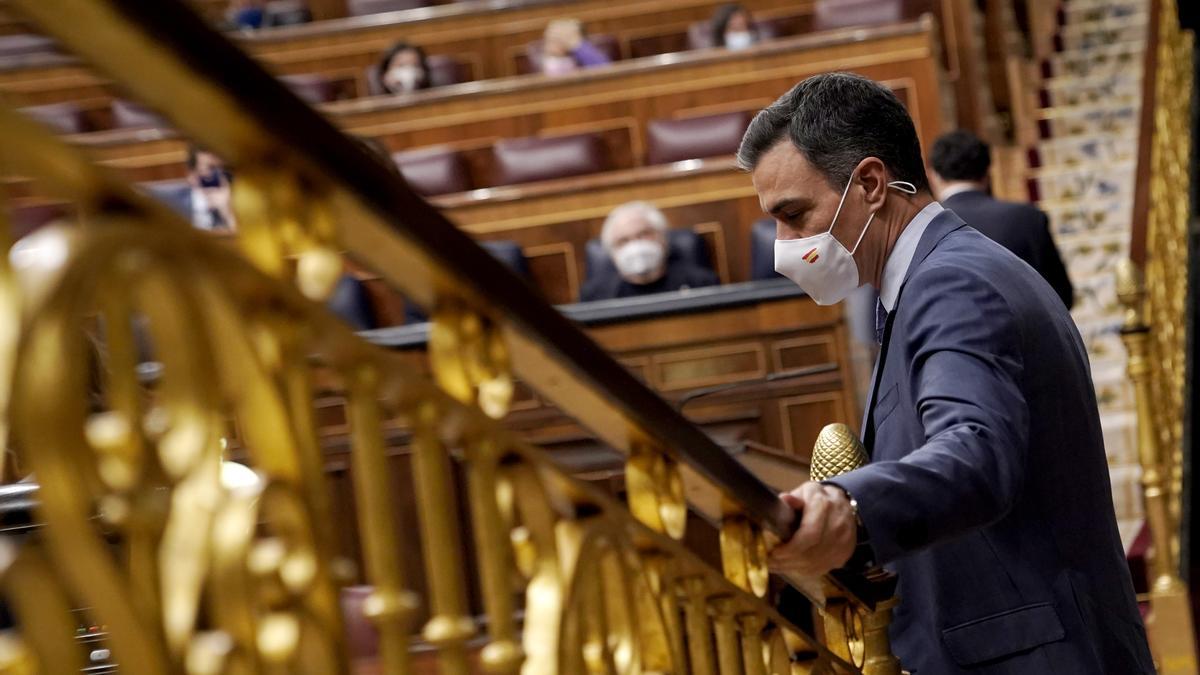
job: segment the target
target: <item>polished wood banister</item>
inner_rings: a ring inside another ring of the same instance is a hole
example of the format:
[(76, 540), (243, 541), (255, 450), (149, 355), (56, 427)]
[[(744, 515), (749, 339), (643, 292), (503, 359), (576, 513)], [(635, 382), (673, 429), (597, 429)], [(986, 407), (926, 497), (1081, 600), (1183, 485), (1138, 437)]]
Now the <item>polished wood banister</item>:
[[(504, 328), (516, 373), (562, 408), (577, 416), (611, 445), (628, 453), (648, 439), (713, 484), (764, 528), (782, 536), (792, 532), (794, 515), (769, 488), (663, 400), (638, 381), (563, 316), (538, 299), (530, 288), (407, 188), (369, 152), (351, 140), (182, 4), (157, 0), (33, 0), (20, 2), (24, 11), (110, 76), (119, 77), (142, 100), (171, 113), (181, 129), (241, 166), (284, 159), (249, 155), (247, 149), (288, 148), (289, 159), (318, 181), (328, 181), (336, 203), (362, 219), (338, 226), (341, 237), (355, 256), (393, 282), (424, 306), (435, 307), (446, 297), (459, 297)], [(80, 34), (57, 19), (73, 15), (73, 25), (103, 25), (108, 29)], [(170, 41), (151, 41), (145, 36), (171, 35)], [(138, 75), (129, 78), (130, 64), (138, 64)]]

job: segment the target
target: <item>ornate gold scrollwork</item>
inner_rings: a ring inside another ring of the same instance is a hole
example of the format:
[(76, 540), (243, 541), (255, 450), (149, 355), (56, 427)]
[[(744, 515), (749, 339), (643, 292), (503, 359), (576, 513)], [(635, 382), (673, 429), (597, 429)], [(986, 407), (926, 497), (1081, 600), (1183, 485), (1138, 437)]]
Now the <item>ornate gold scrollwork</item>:
[[(255, 310), (243, 305), (194, 254), (188, 238), (152, 234), (138, 223), (114, 218), (84, 237), (53, 230), (39, 232), (30, 245), (62, 250), (70, 262), (27, 330), (16, 377), (20, 446), (42, 485), (41, 494), (49, 559), (65, 574), (71, 595), (85, 600), (109, 622), (114, 654), (151, 672), (167, 672), (173, 663), (215, 663), (202, 653), (214, 633), (226, 636), (228, 659), (250, 669), (270, 662), (301, 672), (324, 672), (341, 667), (340, 618), (333, 589), (326, 579), (327, 551), (318, 549), (313, 523), (320, 519), (297, 494), (301, 471), (290, 449), (295, 433), (261, 341), (253, 337)], [(221, 410), (238, 415), (247, 450), (263, 476), (264, 493), (252, 497), (233, 494), (219, 480), (225, 423)], [(139, 327), (163, 368), (152, 390), (137, 385), (134, 326)], [(81, 340), (97, 311), (107, 347), (102, 365), (93, 365)], [(119, 565), (107, 548), (106, 537), (89, 519), (99, 511), (122, 547), (127, 564)], [(63, 262), (31, 256), (24, 260), (29, 269)], [(203, 606), (213, 627), (202, 632), (198, 619)], [(164, 644), (154, 642), (155, 624), (161, 624)], [(238, 536), (231, 536), (227, 517), (239, 524)], [(98, 383), (84, 374), (100, 371)], [(230, 583), (209, 583), (218, 576)]]
[(491, 418), (500, 419), (508, 412), (513, 393), (513, 380), (510, 369), (508, 351), (499, 327), (480, 315), (452, 302), (434, 312), (428, 346), (430, 359), (436, 381), (448, 393), (457, 400), (466, 404), (476, 403)]
[(280, 172), (275, 166), (290, 166), (286, 161), (276, 158), (240, 168), (238, 179), (233, 185), (233, 206), (238, 222), (238, 244), (248, 259), (274, 278), (285, 279), (290, 272), (289, 259), (295, 258), (295, 282), (301, 293), (313, 300), (323, 300), (328, 297), (345, 268), (336, 241), (336, 225), (327, 196), (328, 189), (298, 171)]
[(687, 506), (682, 477), (677, 462), (663, 451), (642, 444), (637, 446), (626, 462), (625, 483), (629, 508), (635, 518), (652, 529), (678, 540), (684, 537), (687, 521)]

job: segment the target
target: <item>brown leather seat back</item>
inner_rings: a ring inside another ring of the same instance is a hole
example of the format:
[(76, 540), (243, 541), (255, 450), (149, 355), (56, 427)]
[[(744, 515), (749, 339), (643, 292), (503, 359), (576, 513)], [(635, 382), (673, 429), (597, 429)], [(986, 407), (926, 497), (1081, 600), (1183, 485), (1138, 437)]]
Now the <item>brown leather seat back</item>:
[(650, 121), (647, 126), (647, 152), (646, 163), (652, 165), (669, 163), (678, 161), (735, 154), (749, 122), (749, 113), (738, 111), (729, 113), (682, 119), (662, 119)]

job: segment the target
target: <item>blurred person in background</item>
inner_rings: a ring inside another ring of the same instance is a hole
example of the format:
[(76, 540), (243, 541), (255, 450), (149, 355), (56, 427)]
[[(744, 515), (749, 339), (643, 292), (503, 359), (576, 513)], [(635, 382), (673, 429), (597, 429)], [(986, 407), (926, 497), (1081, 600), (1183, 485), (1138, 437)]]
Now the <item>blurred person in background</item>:
[(549, 23), (544, 32), (542, 72), (547, 75), (563, 75), (582, 69), (610, 64), (611, 60), (585, 37), (582, 23), (575, 19), (558, 19)]
[(1051, 234), (1047, 215), (1032, 205), (998, 200), (990, 195), (990, 150), (986, 143), (969, 131), (959, 130), (938, 137), (930, 151), (931, 187), (940, 202), (970, 225), (1018, 256), (1037, 271), (1052, 287), (1069, 310), (1073, 305), (1073, 288), (1066, 269)]
[(187, 155), (187, 180), (191, 191), (182, 193), (187, 202), (173, 205), (181, 213), (188, 217), (196, 228), (207, 230), (236, 230), (236, 221), (231, 204), (233, 175), (222, 159), (208, 150), (194, 145), (189, 147)]
[(736, 3), (730, 3), (720, 7), (715, 14), (711, 22), (712, 26), (712, 44), (734, 50), (746, 49), (759, 42), (760, 38), (754, 24), (752, 15), (747, 9)]
[(257, 30), (263, 26), (265, 17), (265, 0), (232, 0), (226, 13), (226, 20), (232, 29), (239, 30)]
[(635, 201), (618, 206), (607, 217), (602, 227), (600, 239), (616, 270), (616, 274), (598, 274), (585, 285), (581, 292), (581, 301), (587, 301), (630, 297), (719, 284), (719, 280), (713, 271), (689, 261), (671, 258), (668, 243), (669, 226), (666, 218), (660, 210), (647, 202)]
[(429, 70), (426, 53), (420, 46), (401, 41), (393, 45), (385, 54), (378, 65), (379, 82), (387, 93), (395, 94), (408, 93), (428, 88), (430, 84)]

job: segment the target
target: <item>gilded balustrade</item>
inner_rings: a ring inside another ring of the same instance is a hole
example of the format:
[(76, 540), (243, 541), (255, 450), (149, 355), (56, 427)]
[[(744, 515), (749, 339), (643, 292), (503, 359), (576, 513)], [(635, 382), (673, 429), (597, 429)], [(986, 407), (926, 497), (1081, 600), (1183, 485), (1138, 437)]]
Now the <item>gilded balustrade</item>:
[(1149, 44), (1156, 50), (1153, 73), (1153, 98), (1142, 101), (1151, 120), (1150, 137), (1138, 140), (1149, 147), (1148, 173), (1149, 190), (1144, 211), (1133, 214), (1145, 220), (1145, 266), (1141, 271), (1132, 260), (1124, 262), (1117, 274), (1117, 289), (1127, 311), (1121, 335), (1129, 355), (1127, 370), (1135, 389), (1138, 415), (1138, 446), (1147, 521), (1153, 543), (1150, 555), (1150, 613), (1145, 622), (1160, 673), (1196, 673), (1198, 664), (1188, 588), (1180, 574), (1180, 533), (1183, 496), (1183, 427), (1185, 396), (1188, 283), (1189, 164), (1191, 149), (1192, 92), (1194, 35), (1180, 29), (1177, 0), (1156, 0)]
[[(645, 387), (380, 165), (177, 2), (122, 0), (14, 0), (30, 18), (238, 168), (233, 200), (239, 226), (236, 251), (194, 230), (11, 112), (0, 113), (0, 173), (40, 180), (46, 192), (77, 203), (80, 223), (35, 234), (18, 244), (0, 270), (0, 385), (22, 461), (41, 485), (42, 535), (35, 544), (4, 552), (3, 584), (24, 630), (0, 642), (7, 672), (68, 672), (76, 668), (62, 612), (80, 602), (109, 627), (114, 656), (146, 673), (346, 672), (338, 594), (347, 562), (332, 559), (328, 502), (312, 404), (320, 386), (346, 391), (363, 578), (373, 587), (364, 609), (379, 631), (379, 658), (388, 673), (412, 672), (410, 647), (416, 635), (435, 649), (440, 672), (471, 673), (479, 637), (478, 667), (488, 672), (855, 673), (872, 662), (896, 671), (885, 637), (891, 587), (849, 572), (822, 580), (792, 580), (820, 605), (829, 597), (824, 647), (767, 605), (766, 549), (791, 529), (794, 516), (758, 479)], [(393, 356), (358, 339), (319, 306), (341, 272), (345, 252), (433, 311), (430, 351), (434, 382), (424, 380)], [(566, 474), (540, 452), (500, 428), (516, 375), (627, 456), (628, 508)], [(411, 483), (420, 529), (400, 536), (383, 434), (385, 420), (402, 420), (414, 439)], [(723, 572), (710, 568), (681, 545), (691, 493), (718, 493), (705, 517), (720, 525)], [(230, 487), (220, 480), (225, 438), (234, 435), (261, 479), (256, 487)], [(465, 477), (476, 559), (467, 562), (456, 517), (455, 464)], [(424, 556), (425, 588), (415, 588), (399, 561), (398, 546), (419, 544)], [(487, 628), (480, 628), (467, 607), (467, 566), (478, 571)], [(140, 381), (138, 365), (150, 353), (162, 366), (152, 387)]]
[[(443, 321), (437, 386), (411, 371), (397, 356), (367, 344), (295, 288), (102, 174), (12, 113), (3, 112), (0, 128), (24, 152), (5, 155), (5, 168), (42, 178), (52, 187), (71, 189), (85, 216), (76, 227), (56, 226), (27, 237), (12, 250), (13, 270), (2, 270), (24, 306), (21, 340), (4, 358), (16, 363), (11, 411), (17, 447), (40, 484), (42, 535), (34, 544), (3, 548), (3, 585), (20, 619), (21, 636), (7, 635), (0, 646), (4, 672), (71, 672), (80, 666), (67, 609), (80, 602), (108, 626), (113, 653), (133, 673), (343, 672), (347, 671), (320, 463), (311, 411), (316, 382), (339, 382), (350, 398), (354, 470), (367, 580), (375, 587), (366, 609), (379, 628), (385, 672), (410, 673), (408, 647), (416, 632), (437, 648), (442, 672), (469, 672), (466, 640), (484, 634), (481, 667), (495, 673), (654, 672), (791, 673), (796, 651), (812, 652), (809, 672), (859, 672), (789, 623), (761, 600), (760, 578), (746, 591), (698, 559), (673, 538), (644, 525), (610, 497), (560, 471), (541, 451), (514, 438), (497, 424), (509, 378), (503, 343), (487, 323), (458, 311)], [(384, 453), (382, 419), (404, 418), (417, 437), (414, 482), (422, 518), (419, 538), (426, 556), (430, 618), (422, 627), (413, 622), (422, 599), (402, 576)], [(446, 512), (455, 502), (448, 464), (454, 461), (466, 471), (487, 620), (483, 630), (466, 614), (463, 550)], [(642, 454), (631, 460), (651, 486), (659, 529), (680, 535), (678, 471), (660, 455)], [(225, 439), (234, 427), (261, 484), (231, 489), (219, 479)], [(152, 387), (138, 382), (139, 349), (153, 354), (162, 367)], [(98, 334), (98, 361), (85, 337)], [(513, 611), (524, 607), (520, 629)]]

